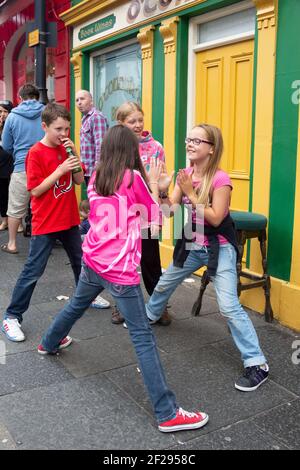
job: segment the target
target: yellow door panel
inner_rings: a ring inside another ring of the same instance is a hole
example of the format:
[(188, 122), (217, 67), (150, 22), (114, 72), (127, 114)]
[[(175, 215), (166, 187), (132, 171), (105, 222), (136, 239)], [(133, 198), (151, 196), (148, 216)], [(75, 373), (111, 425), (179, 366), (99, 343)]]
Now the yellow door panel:
[(224, 140), (224, 152), (221, 167), (230, 174), (234, 187), (231, 207), (237, 210), (248, 210), (249, 197), (250, 162), (251, 140), (252, 108), (253, 62), (254, 40), (249, 40), (238, 43), (220, 47), (197, 53), (196, 66), (196, 97), (195, 124), (203, 122), (215, 125), (221, 128)]
[(222, 118), (222, 109), (218, 104), (224, 100), (222, 95), (223, 91), (222, 79), (223, 75), (223, 63), (222, 59), (218, 60), (217, 59), (212, 61), (209, 60), (200, 62), (200, 71), (197, 70), (197, 76), (201, 76), (203, 81), (202, 83), (202, 87), (197, 88), (197, 92), (196, 101), (197, 105), (201, 102), (201, 106), (197, 106), (198, 110), (196, 123), (205, 122), (213, 123), (217, 126), (221, 126)]

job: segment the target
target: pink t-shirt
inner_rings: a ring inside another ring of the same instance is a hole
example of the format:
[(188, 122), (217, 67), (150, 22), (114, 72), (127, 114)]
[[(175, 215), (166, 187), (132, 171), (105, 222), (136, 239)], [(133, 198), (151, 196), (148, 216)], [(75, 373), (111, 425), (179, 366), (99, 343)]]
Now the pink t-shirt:
[[(212, 184), (212, 189), (213, 191), (220, 188), (224, 186), (230, 186), (232, 190), (232, 183), (228, 174), (224, 171), (220, 169), (216, 171)], [(187, 207), (188, 211), (192, 211), (192, 221), (198, 225), (203, 225), (203, 220), (199, 217), (197, 215), (195, 208), (191, 209), (192, 207), (191, 201), (185, 195), (182, 199), (182, 203)], [(207, 236), (197, 233), (196, 242), (201, 245), (208, 246), (209, 244)], [(226, 244), (229, 242), (222, 236), (218, 234), (219, 244)], [(189, 167), (185, 169), (187, 174), (191, 175), (193, 172), (193, 167)], [(193, 186), (194, 188), (198, 187), (201, 181), (193, 181)], [(224, 219), (229, 211), (229, 207), (224, 214)], [(210, 225), (205, 219), (204, 221), (204, 225)]]
[[(159, 215), (159, 206), (152, 197), (144, 180), (138, 171), (126, 170), (122, 183), (116, 193), (107, 197), (100, 196), (94, 189), (95, 173), (91, 178), (88, 188), (88, 197), (90, 204), (89, 222), (91, 227), (84, 239), (83, 247), (83, 259), (86, 264), (102, 277), (113, 283), (125, 285), (136, 285), (140, 283), (140, 279), (137, 270), (141, 257), (141, 219), (158, 223)], [(132, 174), (133, 180), (132, 186), (128, 187)]]

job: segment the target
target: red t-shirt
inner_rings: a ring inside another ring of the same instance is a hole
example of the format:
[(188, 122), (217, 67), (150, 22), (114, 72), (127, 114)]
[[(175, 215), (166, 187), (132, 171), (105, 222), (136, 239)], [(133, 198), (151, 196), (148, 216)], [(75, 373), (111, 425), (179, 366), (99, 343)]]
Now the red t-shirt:
[[(41, 235), (66, 230), (80, 223), (78, 206), (72, 179), (72, 173), (70, 172), (64, 175), (47, 191), (38, 197), (31, 196), (32, 222), (32, 235)], [(38, 142), (28, 151), (25, 164), (27, 177), (27, 190), (30, 191), (38, 186), (50, 175), (55, 171), (60, 164), (64, 162), (67, 156), (64, 146), (61, 145), (53, 148)]]

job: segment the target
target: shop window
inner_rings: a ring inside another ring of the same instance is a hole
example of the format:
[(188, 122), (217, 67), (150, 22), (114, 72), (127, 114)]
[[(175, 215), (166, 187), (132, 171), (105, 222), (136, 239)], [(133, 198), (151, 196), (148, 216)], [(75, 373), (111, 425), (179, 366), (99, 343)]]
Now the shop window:
[(141, 102), (141, 53), (139, 44), (131, 44), (131, 45), (112, 50), (93, 57), (92, 62), (93, 74), (92, 72), (93, 82), (92, 87), (95, 106), (104, 113), (108, 120), (110, 126), (115, 124), (116, 120), (116, 110), (124, 101), (132, 101)]
[(254, 34), (255, 28), (255, 20), (256, 12), (255, 7), (247, 10), (239, 12), (210, 21), (198, 25), (197, 44), (199, 45), (203, 45), (207, 43), (223, 40), (236, 36), (240, 36), (246, 34)]
[[(16, 61), (16, 65), (14, 77), (15, 96), (16, 96), (19, 88), (26, 83), (35, 83), (35, 52), (34, 48), (28, 48), (25, 42), (21, 48)], [(47, 48), (46, 65), (46, 87), (48, 90), (48, 97), (49, 101), (53, 101), (55, 98), (55, 86), (54, 88), (55, 80), (54, 74), (55, 72), (55, 50), (51, 48)]]

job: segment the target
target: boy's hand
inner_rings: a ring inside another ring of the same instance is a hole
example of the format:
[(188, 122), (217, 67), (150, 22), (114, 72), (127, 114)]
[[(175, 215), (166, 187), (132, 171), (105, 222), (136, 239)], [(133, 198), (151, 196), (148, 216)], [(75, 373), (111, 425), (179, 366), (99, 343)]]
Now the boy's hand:
[(60, 177), (78, 167), (80, 164), (79, 160), (77, 156), (72, 156), (68, 158), (57, 168), (57, 171), (60, 173), (59, 176)]
[(61, 139), (61, 141), (62, 144), (65, 148), (70, 147), (72, 150), (73, 155), (77, 155), (76, 147), (75, 146), (72, 140), (68, 138), (65, 138)]

